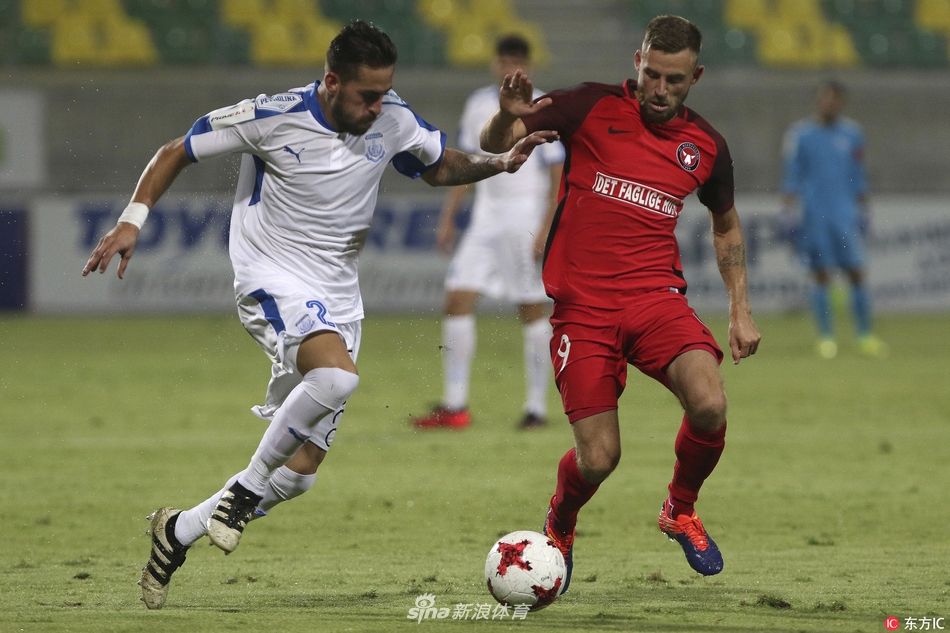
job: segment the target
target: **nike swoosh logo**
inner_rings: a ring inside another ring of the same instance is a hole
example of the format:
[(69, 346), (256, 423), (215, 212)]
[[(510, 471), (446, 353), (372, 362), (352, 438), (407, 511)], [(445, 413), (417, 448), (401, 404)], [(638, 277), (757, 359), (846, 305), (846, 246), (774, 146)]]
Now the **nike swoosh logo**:
[(609, 126), (607, 130), (608, 134), (618, 134), (633, 133), (635, 130), (617, 129), (612, 126)]

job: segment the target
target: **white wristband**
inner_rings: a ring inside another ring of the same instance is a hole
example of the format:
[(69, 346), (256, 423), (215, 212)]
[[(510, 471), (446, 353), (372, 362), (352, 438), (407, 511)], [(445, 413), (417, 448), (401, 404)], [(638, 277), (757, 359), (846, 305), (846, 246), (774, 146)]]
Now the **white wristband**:
[(124, 210), (118, 219), (118, 222), (126, 222), (132, 224), (138, 228), (141, 229), (149, 213), (149, 207), (143, 203), (131, 202)]

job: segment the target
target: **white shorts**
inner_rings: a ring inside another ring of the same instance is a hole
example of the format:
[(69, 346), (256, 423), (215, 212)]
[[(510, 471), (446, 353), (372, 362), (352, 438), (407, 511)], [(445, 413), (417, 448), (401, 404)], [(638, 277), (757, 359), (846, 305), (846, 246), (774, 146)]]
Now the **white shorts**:
[[(322, 331), (333, 331), (341, 336), (354, 363), (357, 359), (361, 340), (361, 321), (346, 323), (336, 323), (320, 301), (304, 289), (285, 282), (236, 297), (241, 323), (272, 361), (271, 374), (263, 404), (252, 407), (252, 413), (269, 422), (290, 392), (303, 378), (296, 365), (296, 358), (300, 343), (309, 336)], [(332, 443), (344, 409), (322, 418), (308, 441), (327, 452)]]
[(487, 296), (519, 304), (540, 304), (548, 301), (541, 278), (541, 264), (534, 256), (535, 232), (526, 230), (500, 230), (488, 231), (473, 227), (464, 234), (448, 268), (445, 285), (447, 290), (474, 291)]

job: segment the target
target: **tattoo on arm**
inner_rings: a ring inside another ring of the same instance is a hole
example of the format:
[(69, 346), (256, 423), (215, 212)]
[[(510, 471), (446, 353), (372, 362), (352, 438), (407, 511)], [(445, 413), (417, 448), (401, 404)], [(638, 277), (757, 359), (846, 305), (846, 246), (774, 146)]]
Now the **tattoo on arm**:
[(494, 163), (494, 157), (479, 156), (447, 149), (442, 161), (433, 177), (434, 181), (430, 184), (445, 185), (459, 185), (473, 183), (494, 175), (502, 170)]
[(746, 265), (745, 245), (740, 243), (725, 246), (719, 254), (717, 260), (718, 266), (720, 270), (728, 268), (742, 267), (743, 269)]

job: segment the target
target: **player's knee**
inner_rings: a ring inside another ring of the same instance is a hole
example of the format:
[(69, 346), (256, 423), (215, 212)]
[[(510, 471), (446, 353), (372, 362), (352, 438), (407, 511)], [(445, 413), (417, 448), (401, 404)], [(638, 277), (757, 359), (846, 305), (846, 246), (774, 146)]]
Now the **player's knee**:
[(690, 425), (698, 430), (705, 432), (714, 432), (719, 430), (725, 425), (727, 404), (726, 397), (722, 391), (707, 393), (690, 404), (686, 412)]
[(308, 394), (313, 400), (327, 409), (334, 411), (341, 409), (349, 398), (355, 391), (359, 383), (359, 375), (336, 367), (320, 367), (309, 371), (305, 374), (301, 383)]
[(619, 446), (600, 446), (578, 454), (578, 468), (586, 480), (591, 483), (598, 484), (604, 481), (619, 464), (621, 453)]

